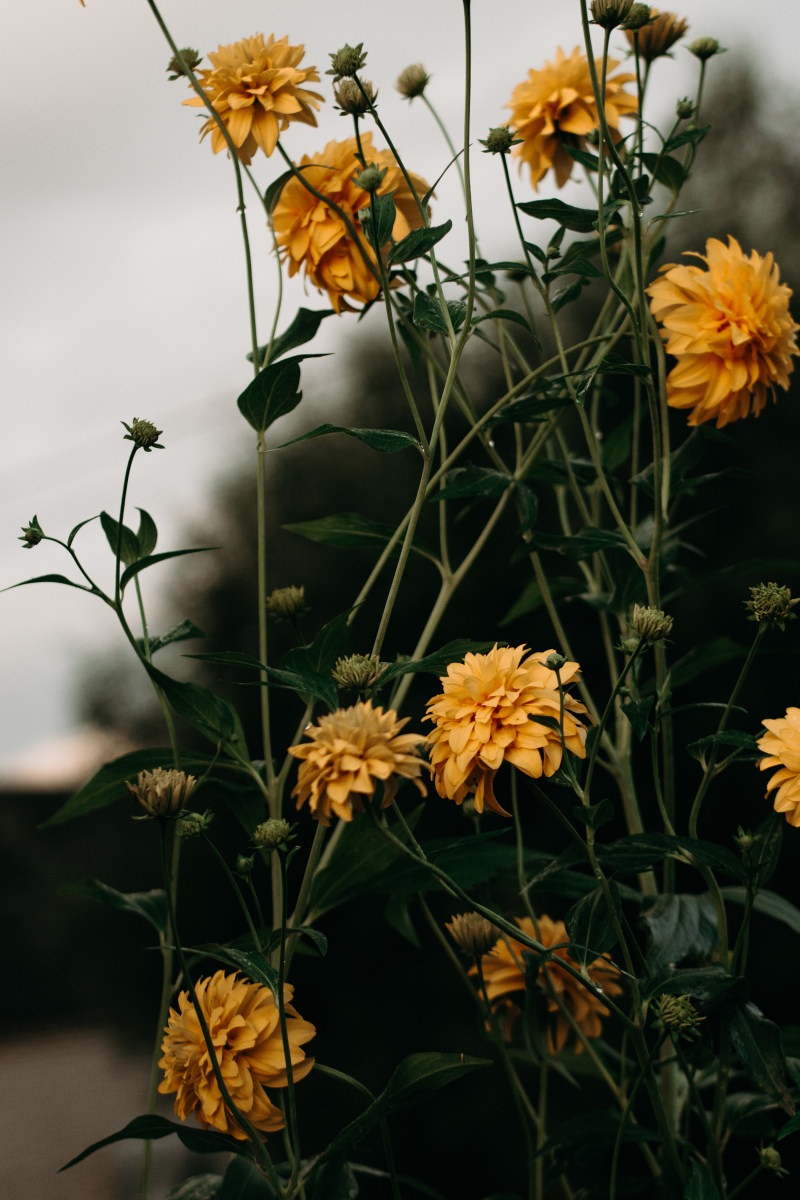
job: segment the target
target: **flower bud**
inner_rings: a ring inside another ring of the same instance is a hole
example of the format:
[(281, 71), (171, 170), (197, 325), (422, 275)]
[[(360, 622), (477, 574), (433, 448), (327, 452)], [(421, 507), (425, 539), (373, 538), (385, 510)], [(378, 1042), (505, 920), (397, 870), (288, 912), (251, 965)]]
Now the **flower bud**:
[(277, 619), (295, 619), (309, 611), (304, 598), (304, 587), (292, 586), (275, 589), (266, 597), (266, 607), (269, 614)]
[(663, 1028), (667, 1030), (675, 1037), (682, 1037), (691, 1038), (699, 1036), (698, 1026), (706, 1019), (698, 1013), (688, 994), (679, 996), (664, 994), (653, 1005), (657, 1018), (654, 1022), (654, 1028)]
[[(190, 48), (182, 48), (180, 51), (180, 57), (193, 73), (202, 61), (202, 57), (197, 50)], [(174, 81), (186, 75), (187, 74), (177, 53), (170, 60), (167, 67), (168, 77), (169, 81)]]
[(798, 602), (798, 598), (793, 599), (789, 588), (770, 581), (750, 588), (751, 600), (743, 602), (749, 611), (748, 620), (757, 621), (760, 625), (775, 626), (784, 631), (786, 620), (795, 619), (795, 614), (790, 611)]
[(717, 54), (725, 52), (716, 39), (711, 37), (702, 37), (697, 39), (688, 46), (689, 51), (702, 62), (706, 61)]
[(362, 87), (353, 79), (345, 77), (334, 90), (334, 96), (343, 115), (362, 115), (370, 110), (370, 105), (374, 106), (377, 96), (377, 91), (370, 81), (361, 81)]
[(746, 831), (739, 825), (737, 834), (734, 838), (735, 843), (744, 855), (748, 854), (754, 845), (757, 837), (750, 831)]
[(628, 15), (623, 24), (623, 28), (627, 31), (636, 31), (648, 25), (653, 18), (649, 4), (637, 2), (633, 4)]
[[(670, 12), (659, 12), (655, 9), (650, 9), (651, 20), (640, 27), (637, 38), (639, 55), (648, 64), (660, 57), (666, 55), (673, 45), (687, 32), (688, 26), (687, 21)], [(631, 45), (635, 45), (634, 34), (626, 23), (627, 36)]]
[(362, 53), (363, 43), (355, 47), (346, 44), (338, 51), (330, 55), (332, 68), (325, 73), (334, 76), (334, 84), (343, 78), (352, 78), (366, 63), (366, 54)]
[(271, 818), (256, 827), (252, 836), (253, 844), (263, 849), (276, 850), (286, 847), (290, 838), (292, 827), (287, 820), (276, 818)]
[(139, 772), (136, 785), (126, 781), (126, 787), (143, 808), (148, 818), (172, 818), (177, 816), (183, 808), (197, 785), (195, 776), (188, 776), (182, 771), (171, 769), (156, 768)]
[(150, 421), (134, 418), (131, 425), (121, 422), (128, 432), (122, 440), (130, 440), (135, 443), (136, 448), (140, 448), (147, 452), (154, 448), (164, 448), (157, 442), (163, 431), (157, 429)]
[(784, 1175), (789, 1174), (782, 1167), (782, 1158), (780, 1152), (773, 1146), (761, 1147), (758, 1152), (760, 1164), (764, 1169), (780, 1175)]
[(661, 641), (669, 635), (673, 626), (673, 618), (659, 609), (652, 607), (634, 604), (632, 618), (632, 623), (636, 632), (643, 641), (654, 642)]
[(254, 855), (246, 856), (240, 854), (237, 858), (235, 866), (235, 872), (241, 879), (248, 879), (251, 875), (254, 863)]
[(378, 167), (377, 164), (371, 164), (354, 177), (354, 182), (357, 187), (368, 192), (376, 192), (388, 171), (386, 167), (382, 168)]
[(513, 145), (517, 144), (522, 139), (515, 139), (508, 126), (491, 128), (486, 139), (479, 139), (481, 143), (485, 148), (484, 152), (494, 154), (507, 154)]
[(184, 840), (204, 833), (209, 829), (214, 813), (207, 809), (204, 813), (194, 812), (184, 813), (177, 822), (176, 833)]
[(684, 120), (688, 120), (694, 115), (695, 109), (693, 102), (687, 98), (680, 99), (676, 106), (676, 115), (678, 119)]
[(332, 671), (332, 677), (338, 689), (350, 689), (364, 693), (375, 687), (386, 668), (387, 664), (380, 661), (379, 655), (366, 655), (355, 654), (339, 658), (336, 662)]
[(455, 915), (450, 922), (445, 923), (446, 928), (455, 942), (465, 955), (477, 958), (488, 952), (497, 941), (499, 936), (499, 932), (488, 919), (473, 911), (462, 914)]
[(398, 77), (395, 83), (396, 90), (405, 98), (409, 100), (422, 95), (430, 79), (421, 63), (416, 63), (405, 68)]
[(623, 22), (627, 17), (632, 6), (633, 0), (592, 0), (591, 10), (594, 23), (608, 30), (612, 30)]
[(562, 655), (556, 652), (552, 652), (544, 661), (544, 665), (551, 670), (556, 671), (560, 670), (568, 660)]
[(35, 514), (30, 523), (27, 527), (22, 527), (22, 535), (19, 539), (24, 543), (22, 547), (28, 549), (33, 548), (41, 542), (45, 536)]

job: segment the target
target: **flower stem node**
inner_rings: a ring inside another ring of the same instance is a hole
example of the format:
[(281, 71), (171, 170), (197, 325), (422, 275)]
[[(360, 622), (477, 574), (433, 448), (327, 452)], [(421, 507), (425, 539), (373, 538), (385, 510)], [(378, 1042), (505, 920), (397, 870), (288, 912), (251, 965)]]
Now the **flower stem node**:
[(121, 422), (128, 432), (124, 436), (123, 440), (131, 440), (138, 449), (142, 449), (146, 452), (156, 448), (165, 448), (157, 442), (163, 431), (157, 429), (153, 423), (144, 419), (134, 418), (129, 426), (125, 421)]
[(592, 0), (591, 10), (594, 23), (607, 30), (611, 30), (621, 24), (628, 17), (634, 0)]
[(184, 64), (194, 73), (202, 60), (202, 55), (196, 50), (192, 48), (182, 48), (178, 54), (173, 55), (167, 66), (168, 78), (171, 82), (187, 75)]
[(214, 816), (212, 810), (207, 810), (203, 813), (193, 812), (185, 813), (179, 820), (176, 827), (176, 832), (182, 839), (186, 839), (204, 834), (209, 828)]
[(158, 768), (139, 772), (135, 785), (126, 780), (126, 786), (145, 811), (146, 818), (175, 818), (182, 810), (197, 786), (196, 778), (181, 771), (172, 769)]
[(632, 623), (636, 632), (641, 640), (649, 642), (656, 642), (664, 640), (671, 633), (673, 626), (673, 618), (657, 608), (635, 604), (633, 608)]
[(743, 602), (749, 611), (747, 619), (765, 626), (775, 626), (784, 631), (786, 621), (795, 619), (795, 615), (791, 610), (798, 602), (799, 598), (792, 598), (790, 589), (773, 582), (759, 584), (750, 588), (751, 600)]
[(359, 116), (369, 112), (376, 102), (378, 93), (371, 82), (366, 80), (361, 81), (361, 87), (354, 79), (344, 78), (334, 90), (334, 94), (337, 104), (343, 115), (350, 115)]
[(627, 31), (637, 31), (649, 25), (654, 19), (650, 6), (645, 3), (637, 3), (632, 4), (628, 15), (623, 23), (623, 28)]
[(363, 43), (359, 43), (355, 48), (346, 43), (343, 47), (334, 53), (330, 54), (332, 68), (325, 73), (334, 76), (334, 84), (345, 78), (351, 78), (362, 69), (366, 61), (366, 53), (363, 53)]
[(688, 48), (691, 53), (703, 63), (718, 53), (724, 53), (725, 49), (721, 47), (717, 39), (710, 37), (700, 37), (690, 44)]
[(682, 1037), (690, 1039), (700, 1036), (698, 1027), (705, 1018), (700, 1015), (692, 1003), (689, 994), (678, 996), (664, 994), (655, 1002), (654, 1009), (657, 1018), (654, 1022), (654, 1027), (666, 1029), (674, 1038)]
[(385, 167), (381, 168), (376, 164), (371, 164), (354, 177), (354, 182), (357, 187), (371, 193), (377, 191), (389, 169)]
[(350, 689), (365, 695), (369, 694), (376, 686), (387, 667), (387, 663), (381, 662), (378, 655), (368, 655), (355, 654), (338, 658), (332, 671), (332, 678), (340, 690)]
[(29, 549), (33, 548), (41, 542), (45, 536), (35, 514), (27, 527), (22, 527), (22, 534), (19, 540), (23, 542), (23, 548)]
[(409, 101), (417, 97), (422, 96), (430, 80), (429, 76), (420, 62), (410, 65), (401, 72), (395, 83), (396, 90)]
[(271, 818), (256, 827), (252, 836), (253, 844), (262, 849), (269, 850), (279, 850), (286, 849), (292, 835), (292, 825), (284, 819), (276, 818)]
[(291, 585), (283, 588), (274, 589), (266, 598), (266, 604), (267, 612), (275, 618), (289, 620), (296, 619), (305, 614), (309, 609), (305, 602), (304, 593), (304, 587)]
[(479, 139), (481, 144), (485, 147), (485, 153), (498, 154), (508, 154), (513, 146), (521, 143), (522, 139), (515, 138), (508, 125), (504, 126), (491, 128), (486, 139)]
[(454, 915), (450, 922), (446, 922), (445, 926), (460, 950), (468, 957), (478, 958), (487, 953), (495, 944), (498, 938), (498, 930), (488, 919), (475, 911)]

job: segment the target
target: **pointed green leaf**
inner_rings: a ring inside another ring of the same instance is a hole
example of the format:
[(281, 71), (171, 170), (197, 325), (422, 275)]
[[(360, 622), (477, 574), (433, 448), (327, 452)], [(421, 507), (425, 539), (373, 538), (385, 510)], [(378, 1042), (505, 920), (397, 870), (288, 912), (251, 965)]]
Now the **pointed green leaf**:
[(349, 644), (349, 623), (353, 609), (349, 609), (330, 620), (320, 630), (310, 644), (293, 648), (286, 652), (280, 666), (287, 670), (298, 672), (310, 672), (327, 677), (335, 665), (336, 661), (347, 653)]
[[(558, 199), (551, 199), (518, 203), (516, 207), (522, 212), (541, 220), (555, 220), (566, 229), (577, 232), (587, 233), (595, 229), (598, 216), (597, 209), (583, 209), (569, 205)], [(604, 206), (605, 220), (607, 221), (620, 209), (620, 201), (613, 201)]]
[(87, 586), (79, 584), (60, 574), (47, 574), (21, 581), (2, 590), (4, 591), (9, 590), (19, 587), (37, 583), (57, 583), (73, 587), (91, 593), (92, 589)]
[(163, 634), (151, 637), (149, 641), (150, 652), (151, 656), (167, 645), (187, 640), (206, 637), (205, 633), (201, 630), (187, 618)]
[(74, 526), (69, 535), (66, 543), (68, 547), (71, 547), (77, 534), (81, 528), (95, 520), (99, 519), (99, 513), (94, 516), (86, 519)]
[(122, 893), (96, 879), (86, 879), (81, 882), (69, 885), (61, 889), (61, 893), (83, 897), (103, 904), (115, 910), (132, 913), (143, 918), (159, 933), (165, 932), (168, 924), (168, 911), (165, 891), (159, 889), (137, 893)]
[[(312, 541), (345, 548), (371, 549), (379, 552), (394, 536), (397, 530), (393, 525), (376, 522), (357, 513), (338, 513), (317, 520), (283, 525), (284, 529)], [(416, 537), (411, 551), (437, 562), (435, 551)], [(402, 539), (396, 544), (395, 552), (399, 554)]]
[[(219, 1200), (219, 1193), (222, 1182), (222, 1176), (214, 1174), (194, 1175), (183, 1181), (170, 1190), (163, 1200)], [(237, 1159), (233, 1161), (241, 1161)]]
[(330, 434), (343, 434), (358, 440), (383, 453), (394, 453), (412, 447), (420, 449), (419, 440), (412, 435), (403, 431), (384, 429), (367, 429), (352, 427), (346, 427), (325, 423), (306, 433), (271, 449), (277, 450), (322, 436)]
[(451, 469), (447, 474), (447, 484), (429, 498), (433, 501), (439, 501), (467, 497), (497, 497), (515, 483), (507, 474), (491, 468), (482, 468), (471, 464), (463, 467)]
[[(139, 557), (139, 545), (137, 537), (131, 529), (123, 524), (121, 533), (120, 548), (120, 559), (127, 567)], [(100, 515), (100, 521), (112, 552), (116, 557), (120, 528), (118, 522), (104, 510)]]
[(530, 325), (526, 318), (520, 313), (511, 309), (500, 308), (489, 312), (480, 314), (473, 318), (472, 325), (474, 327), (483, 322), (491, 320), (494, 321), (501, 320), (510, 321), (519, 325), (524, 328), (529, 332), (532, 332)]
[(224, 1175), (217, 1200), (277, 1200), (277, 1195), (267, 1178), (252, 1159), (237, 1155), (229, 1164)]
[(388, 257), (389, 265), (409, 261), (426, 253), (448, 233), (452, 227), (452, 221), (448, 219), (444, 224), (437, 226), (428, 226), (413, 230), (392, 248)]
[(223, 946), (217, 943), (207, 943), (194, 948), (194, 952), (200, 953), (233, 967), (240, 971), (253, 982), (266, 986), (273, 994), (277, 996), (280, 979), (278, 971), (270, 965), (263, 953), (243, 951), (232, 946)]
[(690, 1174), (683, 1192), (682, 1200), (720, 1200), (719, 1192), (709, 1167), (707, 1163), (694, 1159), (691, 1164)]
[[(270, 349), (269, 344), (258, 347), (259, 363), (262, 368), (268, 365), (265, 354), (270, 350), (268, 363), (273, 363), (289, 351), (307, 343), (314, 338), (322, 321), (327, 317), (335, 314), (335, 309), (311, 310), (301, 307), (287, 329), (280, 335), (275, 338)], [(248, 361), (253, 362), (253, 355), (250, 351), (246, 356)]]
[(426, 673), (441, 676), (446, 675), (449, 664), (461, 662), (467, 653), (484, 653), (494, 646), (494, 642), (480, 642), (467, 639), (455, 639), (434, 652), (419, 660), (409, 660), (390, 664), (382, 676), (382, 683), (402, 674), (417, 673)]
[(673, 995), (689, 995), (701, 1001), (707, 1006), (715, 1009), (724, 1004), (744, 1001), (749, 991), (748, 981), (744, 977), (729, 975), (718, 963), (707, 967), (680, 969), (664, 968), (641, 981), (645, 998), (666, 994)]
[(158, 533), (154, 520), (146, 510), (139, 508), (140, 518), (139, 527), (136, 535), (138, 544), (138, 557), (146, 557), (152, 554), (157, 544)]
[(269, 668), (267, 672), (270, 685), (291, 689), (302, 696), (311, 696), (322, 701), (331, 712), (338, 707), (338, 695), (336, 687), (331, 678), (311, 671), (291, 671), (280, 669)]
[[(448, 323), (441, 304), (438, 298), (429, 296), (423, 292), (417, 292), (414, 298), (413, 323), (431, 332), (448, 333)], [(466, 314), (466, 307), (463, 303), (455, 301), (448, 301), (446, 306), (454, 329), (456, 333), (462, 324)]]
[(273, 362), (264, 367), (238, 398), (237, 404), (241, 413), (255, 431), (261, 434), (281, 417), (294, 410), (302, 399), (302, 393), (299, 389), (300, 379), (300, 363), (310, 357), (324, 356), (304, 354)]
[(771, 1021), (752, 1003), (742, 1003), (726, 1015), (726, 1022), (736, 1051), (751, 1081), (761, 1090), (769, 1094), (790, 1117), (794, 1117), (796, 1109), (790, 1094), (786, 1078), (786, 1063), (778, 1026)]
[[(753, 900), (753, 909), (783, 923), (794, 932), (800, 934), (800, 909), (781, 896), (768, 890), (764, 889), (759, 891)], [(747, 902), (747, 887), (728, 886), (721, 889), (722, 897), (743, 905)]]
[(134, 562), (122, 573), (120, 580), (120, 587), (123, 591), (129, 581), (142, 571), (155, 564), (175, 558), (191, 554), (206, 552), (219, 549), (219, 547), (197, 547), (149, 555)]
[(647, 732), (649, 715), (654, 702), (654, 696), (639, 700), (629, 699), (622, 704), (621, 708), (624, 715), (629, 722), (639, 741), (643, 740)]
[(358, 216), (362, 230), (368, 242), (376, 252), (380, 252), (381, 248), (390, 240), (396, 217), (396, 210), (392, 194), (377, 195), (373, 193), (370, 204), (363, 207), (358, 211)]
[(60, 1170), (68, 1169), (103, 1147), (122, 1140), (134, 1139), (155, 1140), (176, 1133), (183, 1144), (194, 1153), (224, 1153), (249, 1154), (248, 1143), (220, 1133), (189, 1127), (156, 1115), (145, 1115), (133, 1119), (121, 1130), (91, 1145), (63, 1166)]
[(599, 886), (579, 900), (570, 908), (565, 917), (567, 934), (572, 945), (570, 952), (582, 966), (612, 948), (618, 940), (614, 920), (621, 921), (621, 911), (618, 891), (612, 881), (608, 884), (613, 913), (609, 908), (603, 889)]
[(698, 760), (702, 760), (706, 751), (715, 746), (727, 746), (744, 750), (756, 757), (758, 752), (755, 735), (743, 731), (727, 730), (721, 733), (706, 736), (689, 743), (686, 748), (689, 754)]
[(265, 193), (264, 202), (266, 211), (271, 217), (278, 202), (283, 189), (296, 172), (302, 170), (302, 168), (295, 168), (283, 172), (267, 189)]
[(687, 957), (705, 957), (717, 946), (718, 934), (716, 914), (710, 894), (704, 893), (699, 895), (664, 894), (653, 898), (647, 898), (642, 905), (641, 915), (652, 940), (647, 953), (647, 966), (653, 973), (671, 964), (677, 964)]
[(228, 752), (242, 761), (249, 761), (242, 725), (238, 715), (231, 704), (200, 685), (178, 681), (146, 663), (146, 671), (158, 685), (177, 714), (187, 720), (200, 732), (214, 743), (222, 743)]

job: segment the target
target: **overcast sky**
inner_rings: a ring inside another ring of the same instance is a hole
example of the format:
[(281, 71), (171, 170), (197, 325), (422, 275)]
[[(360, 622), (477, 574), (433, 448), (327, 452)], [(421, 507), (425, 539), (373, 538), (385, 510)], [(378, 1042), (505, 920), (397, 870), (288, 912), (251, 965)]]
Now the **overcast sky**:
[[(34, 512), (47, 532), (64, 538), (77, 521), (116, 506), (127, 449), (120, 421), (145, 416), (164, 429), (165, 451), (138, 456), (129, 503), (149, 508), (162, 530), (159, 549), (175, 548), (186, 521), (202, 522), (210, 482), (247, 457), (251, 434), (236, 411), (235, 398), (249, 380), (247, 315), (233, 174), (224, 157), (198, 144), (199, 115), (180, 103), (188, 94), (182, 82), (168, 84), (164, 68), (170, 54), (144, 0), (32, 0), (4, 2), (0, 17), (10, 111), (4, 124), (0, 233), (0, 390), (4, 420), (0, 451), (0, 587), (35, 574), (70, 570), (65, 556), (51, 545), (24, 552), (16, 538)], [(269, 7), (261, 0), (164, 0), (162, 11), (179, 45), (209, 50), (260, 31), (306, 44), (306, 62), (326, 71), (329, 53), (345, 42), (365, 42), (368, 77), (379, 87), (382, 113), (409, 167), (432, 182), (450, 157), (421, 105), (402, 102), (390, 86), (403, 66), (421, 59), (434, 78), (429, 94), (458, 141), (462, 91), (462, 7), (458, 0), (352, 0)], [(71, 676), (87, 658), (101, 659), (119, 637), (111, 615), (99, 602), (70, 589), (39, 585), (4, 593), (0, 623), (3, 721), (0, 725), (0, 782), (19, 778), (23, 760), (41, 773), (53, 752), (66, 753), (53, 739), (73, 730)], [(514, 85), (561, 47), (568, 53), (580, 39), (578, 0), (474, 0), (475, 62), (473, 141), (506, 119), (503, 107)], [(781, 107), (796, 90), (800, 14), (795, 0), (771, 0), (760, 18), (750, 0), (688, 0), (679, 11), (690, 20), (690, 37), (714, 35), (734, 53), (758, 56)], [(475, 155), (477, 212), (484, 253), (506, 257), (512, 246), (497, 233), (498, 174), (488, 156)], [(654, 71), (654, 114), (670, 112), (676, 99), (693, 91), (697, 62), (680, 48), (673, 63), (659, 62)], [(316, 151), (332, 138), (349, 136), (350, 128), (331, 105), (330, 78), (323, 76), (326, 99), (316, 130), (295, 125), (283, 138), (292, 157)], [(260, 333), (265, 338), (275, 302), (275, 270), (264, 226), (253, 204), (249, 209), (257, 275)], [(304, 391), (336, 422), (336, 358), (304, 370)], [(91, 568), (110, 587), (113, 562), (95, 524), (80, 539)], [(435, 221), (455, 214), (451, 259), (461, 252), (457, 191), (445, 180), (435, 201)], [(352, 316), (324, 325), (324, 349), (364, 335)], [(286, 296), (282, 328), (300, 304), (324, 308), (324, 298), (294, 281)], [(279, 159), (260, 159), (253, 166), (265, 188), (280, 172)], [(146, 577), (148, 596), (158, 595), (157, 568)], [(319, 421), (302, 407), (296, 416), (303, 428)], [(532, 196), (520, 180), (519, 198)]]

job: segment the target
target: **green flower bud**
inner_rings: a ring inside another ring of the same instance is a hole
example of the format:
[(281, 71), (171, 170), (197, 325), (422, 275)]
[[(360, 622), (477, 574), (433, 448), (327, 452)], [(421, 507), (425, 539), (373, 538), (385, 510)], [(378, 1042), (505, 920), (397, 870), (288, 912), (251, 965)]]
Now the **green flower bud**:
[(121, 422), (128, 432), (122, 440), (131, 440), (137, 448), (142, 448), (146, 453), (155, 448), (164, 448), (157, 442), (163, 431), (159, 430), (150, 421), (134, 418), (131, 425)]
[(266, 607), (269, 614), (277, 619), (295, 619), (309, 611), (304, 598), (304, 588), (292, 585), (284, 588), (275, 589), (266, 597)]
[(623, 24), (623, 29), (631, 31), (636, 31), (648, 25), (653, 19), (651, 13), (650, 6), (645, 3), (633, 3), (628, 15)]
[(632, 623), (636, 632), (642, 640), (650, 642), (661, 641), (669, 635), (673, 626), (673, 618), (659, 609), (652, 607), (635, 604), (633, 608)]
[(213, 812), (207, 809), (204, 813), (192, 812), (183, 814), (178, 821), (176, 827), (176, 833), (184, 840), (201, 834), (207, 831), (213, 819)]
[[(171, 82), (187, 75), (186, 71), (177, 54), (170, 59), (167, 68), (168, 78)], [(181, 48), (180, 55), (193, 73), (202, 61), (202, 57), (197, 50), (190, 48)]]
[(693, 102), (687, 98), (685, 98), (678, 101), (676, 108), (676, 116), (682, 120), (689, 120), (694, 114), (695, 109)]
[(197, 786), (197, 779), (193, 776), (188, 776), (182, 771), (171, 769), (157, 768), (139, 772), (136, 785), (126, 781), (126, 786), (145, 811), (146, 817), (153, 818), (176, 818), (181, 811)]
[(486, 139), (479, 139), (481, 143), (485, 148), (484, 152), (494, 154), (508, 154), (512, 146), (518, 143), (522, 139), (515, 139), (508, 126), (491, 128)]
[(692, 1003), (689, 995), (676, 996), (664, 994), (655, 1003), (653, 1007), (657, 1018), (654, 1022), (654, 1028), (665, 1028), (674, 1037), (684, 1037), (689, 1039), (699, 1036), (699, 1024), (705, 1020), (698, 1012)]
[(256, 827), (252, 836), (253, 844), (263, 849), (276, 850), (286, 847), (291, 836), (291, 826), (289, 822), (283, 819), (271, 818)]
[(235, 872), (240, 878), (247, 879), (250, 877), (254, 863), (254, 856), (238, 855), (235, 866)]
[(421, 63), (416, 63), (405, 68), (398, 77), (395, 83), (396, 90), (405, 98), (409, 100), (422, 95), (430, 79)]
[(725, 52), (716, 39), (711, 37), (700, 37), (690, 44), (688, 48), (691, 53), (701, 61), (706, 61), (717, 54)]
[(552, 652), (544, 662), (545, 666), (554, 671), (558, 671), (564, 666), (567, 661), (566, 657), (556, 652)]
[(361, 81), (362, 87), (353, 79), (345, 77), (334, 90), (334, 96), (343, 115), (363, 115), (370, 110), (370, 105), (374, 106), (377, 98), (377, 91), (369, 81)]
[(22, 527), (22, 535), (19, 539), (24, 543), (23, 548), (31, 549), (40, 543), (45, 536), (35, 514), (30, 523), (27, 527)]
[(782, 1158), (780, 1152), (773, 1146), (761, 1147), (758, 1152), (760, 1164), (765, 1169), (780, 1176), (788, 1175), (788, 1172), (782, 1168)]
[(634, 0), (592, 0), (591, 10), (594, 23), (607, 30), (611, 30), (621, 24), (628, 17)]
[(338, 689), (349, 689), (363, 693), (368, 692), (377, 685), (388, 664), (381, 662), (377, 655), (368, 655), (354, 654), (349, 656), (338, 658), (332, 671), (332, 677)]
[(346, 43), (339, 51), (329, 55), (333, 67), (325, 74), (333, 75), (335, 84), (343, 78), (350, 78), (363, 68), (366, 61), (366, 54), (362, 52), (364, 43), (360, 43), (355, 48)]
[(750, 588), (751, 600), (743, 602), (749, 611), (748, 620), (757, 621), (760, 625), (775, 626), (784, 631), (786, 621), (795, 619), (795, 614), (790, 611), (798, 602), (799, 598), (793, 599), (789, 588), (770, 581)]

